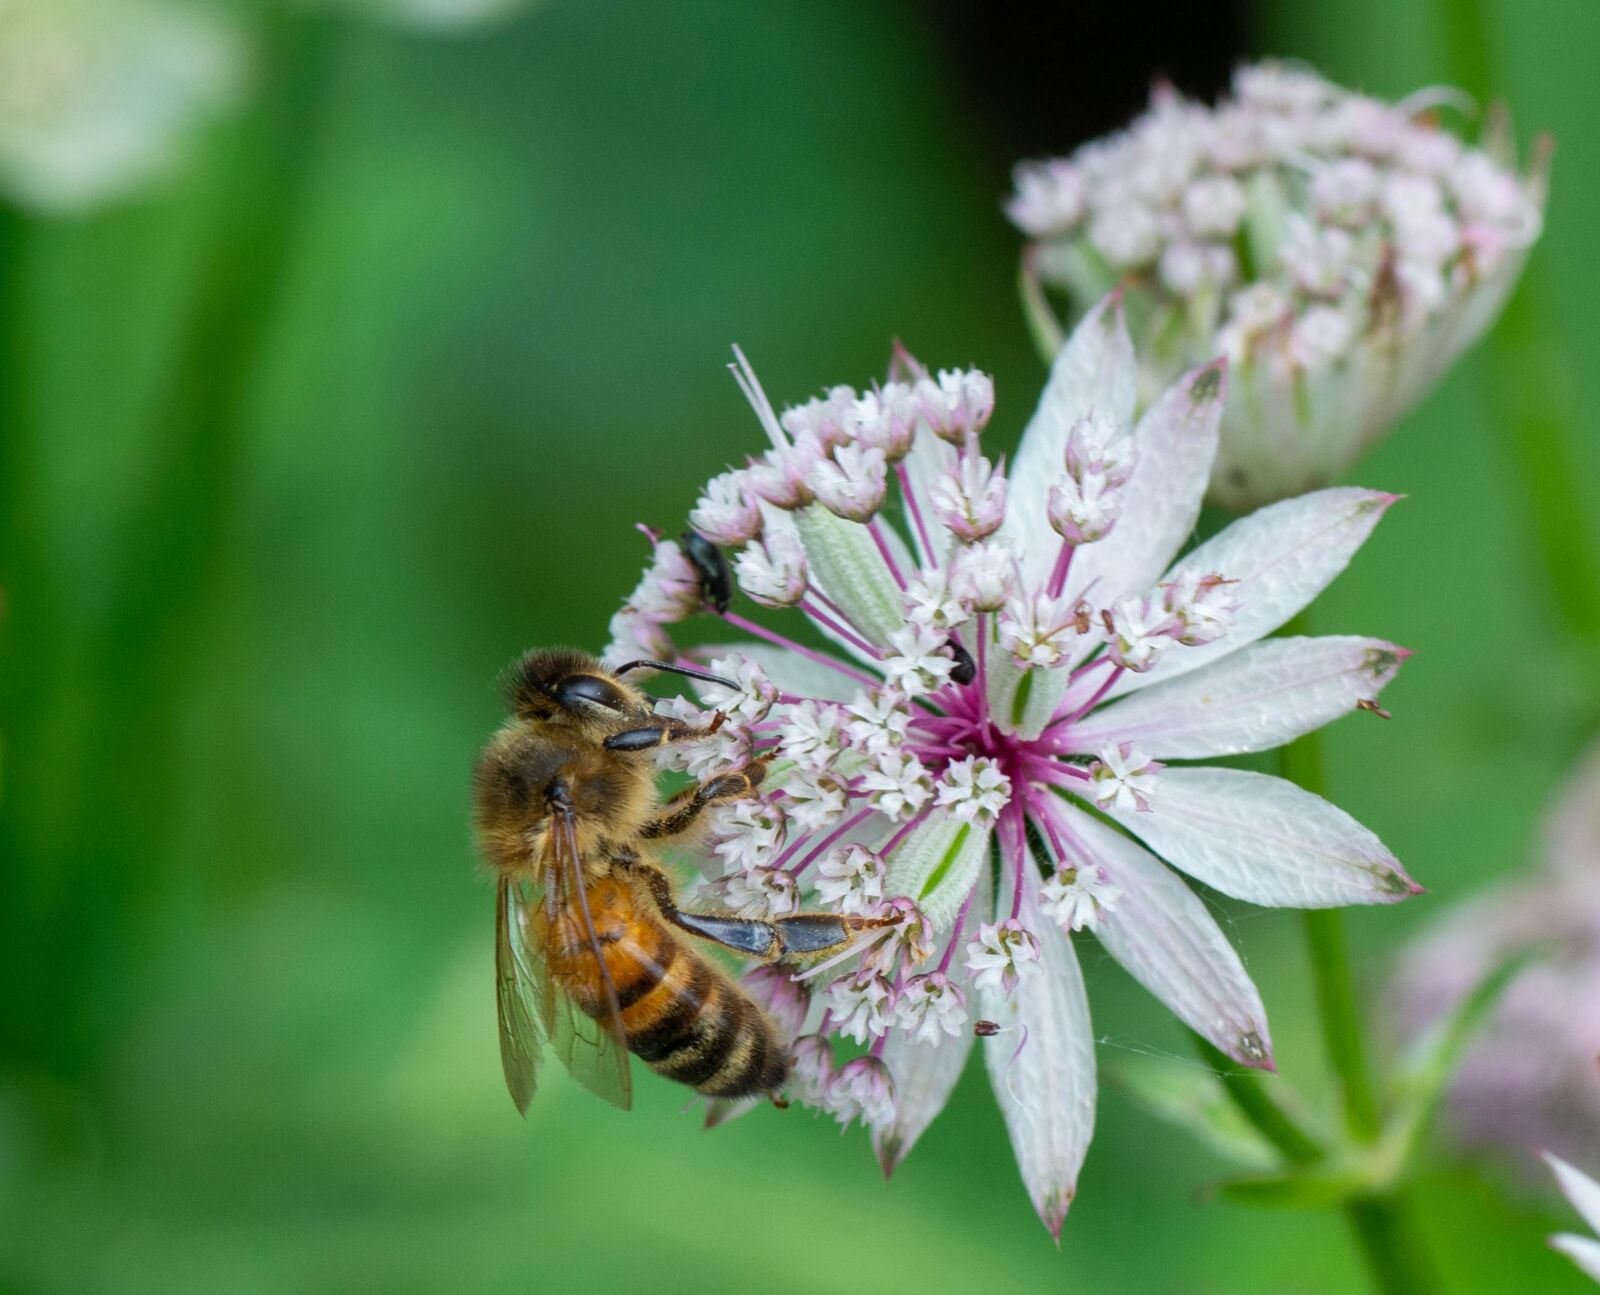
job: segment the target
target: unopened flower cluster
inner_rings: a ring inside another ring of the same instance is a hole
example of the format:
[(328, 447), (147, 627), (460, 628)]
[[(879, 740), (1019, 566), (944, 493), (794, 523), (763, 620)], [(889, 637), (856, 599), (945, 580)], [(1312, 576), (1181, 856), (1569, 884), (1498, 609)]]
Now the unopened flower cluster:
[(1396, 106), (1342, 89), (1307, 71), (1272, 63), (1239, 68), (1230, 95), (1212, 109), (1160, 86), (1147, 112), (1119, 134), (1088, 143), (1068, 158), (1020, 165), (1007, 212), (1030, 241), (1029, 264), (1041, 280), (1063, 289), (1081, 311), (1117, 283), (1127, 282), (1145, 298), (1143, 396), (1150, 396), (1183, 369), (1218, 353), (1230, 357), (1238, 396), (1227, 414), (1211, 491), (1222, 502), (1239, 508), (1331, 482), (1426, 391), (1495, 318), (1541, 225), (1543, 175), (1516, 175), (1505, 144), (1473, 148), (1436, 123), (1433, 109), (1460, 96), (1425, 91)]
[[(1332, 489), (1265, 508), (1183, 556), (1215, 457), (1227, 377), (1221, 362), (1195, 368), (1135, 418), (1136, 364), (1119, 299), (1106, 299), (1079, 326), (1060, 357), (1009, 474), (982, 441), (996, 404), (992, 381), (976, 370), (927, 371), (902, 351), (883, 382), (774, 411), (742, 355), (735, 372), (770, 442), (765, 452), (711, 480), (688, 520), (694, 531), (723, 548), (748, 602), (719, 614), (739, 640), (679, 648), (680, 622), (711, 618), (700, 567), (678, 541), (658, 536), (646, 575), (614, 619), (609, 661), (647, 656), (708, 666), (735, 686), (706, 688), (698, 700), (726, 717), (714, 737), (662, 757), (697, 778), (762, 757), (770, 765), (759, 796), (718, 809), (706, 850), (703, 905), (771, 916), (817, 907), (894, 919), (842, 954), (792, 974), (763, 967), (750, 988), (795, 1037), (791, 1097), (867, 1125), (886, 1170), (898, 1163), (945, 1102), (978, 1033), (1025, 1181), (1047, 1226), (1059, 1230), (1094, 1123), (1094, 1037), (1071, 937), (1085, 929), (1184, 1020), (1245, 1066), (1271, 1066), (1271, 1041), (1257, 989), (1208, 909), (1168, 864), (1246, 901), (1303, 907), (1400, 900), (1416, 888), (1378, 839), (1335, 807), (1277, 777), (1183, 762), (1273, 747), (1373, 699), (1406, 655), (1382, 639), (1268, 637), (1342, 569), (1394, 498), (1364, 489)], [(663, 705), (704, 719), (705, 711), (684, 700)]]

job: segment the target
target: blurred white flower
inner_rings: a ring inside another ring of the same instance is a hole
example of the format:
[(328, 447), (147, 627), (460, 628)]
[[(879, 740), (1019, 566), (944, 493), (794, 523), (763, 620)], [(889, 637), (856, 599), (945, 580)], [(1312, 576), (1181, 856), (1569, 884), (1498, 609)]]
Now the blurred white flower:
[(1020, 164), (1008, 212), (1031, 242), (1026, 261), (1040, 280), (1064, 291), (1078, 312), (1121, 283), (1139, 296), (1144, 330), (1139, 404), (1145, 404), (1187, 368), (1227, 355), (1236, 396), (1228, 405), (1209, 491), (1215, 501), (1240, 510), (1331, 483), (1423, 396), (1494, 321), (1541, 229), (1545, 159), (1518, 176), (1499, 138), (1479, 149), (1467, 146), (1408, 103), (1393, 106), (1340, 88), (1306, 71), (1270, 62), (1237, 70), (1231, 95), (1211, 109), (1159, 86), (1148, 111), (1123, 131), (1084, 145), (1068, 159)]
[(0, 190), (9, 201), (48, 214), (75, 214), (123, 196), (171, 166), (191, 130), (206, 113), (224, 104), (239, 84), (244, 61), (241, 35), (215, 10), (182, 0), (0, 0)]
[(438, 33), (467, 31), (482, 25), (506, 20), (532, 7), (538, 0), (340, 0), (349, 8), (382, 19)]

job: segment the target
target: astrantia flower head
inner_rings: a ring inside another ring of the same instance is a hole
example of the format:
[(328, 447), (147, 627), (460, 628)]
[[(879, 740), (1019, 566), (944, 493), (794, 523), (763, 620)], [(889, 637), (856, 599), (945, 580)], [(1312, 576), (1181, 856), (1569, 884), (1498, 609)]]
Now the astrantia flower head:
[(1460, 905), (1426, 931), (1401, 964), (1398, 1023), (1408, 1036), (1420, 1033), (1460, 1002), (1485, 975), (1519, 950), (1537, 950), (1539, 956), (1514, 979), (1453, 1079), (1446, 1109), (1455, 1131), (1467, 1142), (1521, 1158), (1530, 1145), (1581, 1159), (1600, 1143), (1600, 872), (1600, 747), (1595, 747), (1572, 775), (1550, 809), (1536, 866)]
[[(743, 553), (787, 535), (803, 552), (808, 576), (795, 606), (751, 620), (735, 608), (719, 615), (744, 641), (696, 650), (738, 685), (734, 697), (775, 695), (761, 718), (727, 720), (768, 763), (759, 796), (740, 812), (757, 844), (741, 853), (720, 814), (716, 845), (742, 867), (735, 884), (776, 896), (774, 873), (791, 879), (803, 905), (895, 918), (850, 949), (797, 973), (815, 990), (820, 1018), (798, 1045), (790, 1096), (846, 1119), (864, 1119), (884, 1167), (897, 1165), (946, 1101), (984, 1019), (988, 1070), (1028, 1187), (1048, 1227), (1060, 1229), (1093, 1128), (1094, 1041), (1072, 936), (1084, 928), (1189, 1025), (1245, 1066), (1271, 1066), (1271, 1043), (1259, 995), (1215, 920), (1177, 873), (1256, 904), (1304, 907), (1394, 902), (1417, 889), (1377, 838), (1335, 807), (1279, 778), (1196, 762), (1274, 747), (1375, 699), (1407, 654), (1381, 639), (1269, 637), (1343, 568), (1394, 498), (1358, 488), (1328, 490), (1263, 509), (1184, 555), (1217, 450), (1226, 375), (1220, 362), (1194, 369), (1135, 418), (1136, 363), (1119, 302), (1110, 299), (1088, 315), (1066, 345), (1008, 474), (980, 447), (993, 387), (970, 373), (931, 377), (902, 352), (880, 390), (921, 393), (904, 456), (854, 454), (864, 396), (830, 390), (826, 409), (845, 411), (819, 440), (824, 410), (779, 416), (742, 360), (735, 371), (772, 445), (740, 472), (780, 480), (797, 460), (875, 484), (843, 510), (822, 492), (765, 492), (760, 536)], [(1098, 538), (1064, 536), (1051, 522), (1051, 488), (1094, 478), (1119, 494), (1118, 522)], [(949, 482), (1004, 481), (1005, 514), (992, 534), (972, 538), (974, 509), (934, 505)], [(628, 602), (680, 613), (676, 562), (657, 553), (650, 596)], [(822, 783), (838, 793), (828, 814), (808, 817)], [(828, 1039), (865, 1054), (837, 1064)], [(741, 654), (761, 669), (748, 677), (730, 663)]]
[(1141, 404), (1194, 364), (1225, 353), (1239, 398), (1229, 403), (1210, 485), (1212, 497), (1231, 508), (1246, 508), (1329, 483), (1419, 400), (1496, 318), (1540, 229), (1545, 186), (1543, 157), (1527, 176), (1515, 173), (1500, 129), (1479, 150), (1439, 127), (1433, 110), (1459, 96), (1427, 90), (1396, 106), (1350, 92), (1297, 68), (1269, 63), (1239, 68), (1231, 94), (1211, 109), (1158, 86), (1148, 111), (1123, 131), (1085, 145), (1067, 159), (1019, 165), (1008, 213), (1030, 242), (1025, 261), (1037, 280), (1063, 290), (1079, 312), (1119, 283), (1141, 296)]
[(243, 61), (242, 40), (212, 9), (186, 0), (12, 0), (0, 7), (0, 189), (14, 202), (50, 213), (76, 213), (121, 196), (166, 168), (199, 118), (226, 101), (238, 83)]

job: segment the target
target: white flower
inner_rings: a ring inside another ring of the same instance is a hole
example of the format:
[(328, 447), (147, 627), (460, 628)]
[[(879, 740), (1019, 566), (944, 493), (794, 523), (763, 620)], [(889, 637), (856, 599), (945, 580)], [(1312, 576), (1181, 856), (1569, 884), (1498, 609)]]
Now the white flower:
[(1007, 603), (998, 620), (998, 646), (1010, 654), (1019, 666), (1026, 668), (1055, 668), (1069, 660), (1076, 647), (1082, 620), (1077, 608), (1065, 597), (1040, 592), (1028, 597), (1014, 597)]
[(861, 1044), (886, 1033), (892, 1023), (893, 1007), (893, 989), (887, 978), (876, 972), (871, 971), (841, 977), (830, 983), (825, 994), (825, 1003), (834, 1017), (838, 1033)]
[(881, 856), (861, 845), (852, 845), (833, 851), (824, 857), (818, 868), (817, 897), (824, 904), (846, 913), (864, 914), (873, 911), (884, 898), (885, 868)]
[(949, 678), (956, 661), (946, 649), (946, 637), (931, 626), (912, 622), (891, 635), (890, 642), (894, 652), (884, 658), (882, 665), (889, 685), (911, 698), (934, 692)]
[(718, 684), (707, 684), (701, 689), (705, 704), (733, 720), (748, 724), (758, 723), (766, 717), (777, 697), (778, 691), (757, 662), (741, 656), (725, 656), (712, 659), (708, 672), (730, 679), (736, 686), (732, 691)]
[(905, 740), (910, 717), (906, 710), (906, 696), (892, 689), (878, 689), (870, 693), (859, 692), (846, 709), (851, 717), (846, 724), (846, 733), (850, 744), (868, 755), (881, 755), (900, 746)]
[(900, 462), (911, 448), (920, 411), (920, 404), (913, 389), (902, 383), (890, 383), (878, 390), (866, 393), (853, 403), (845, 416), (845, 426), (853, 438), (866, 447), (881, 451), (889, 463)]
[(1069, 543), (1076, 545), (1099, 541), (1112, 531), (1121, 513), (1122, 492), (1103, 475), (1091, 472), (1080, 477), (1065, 474), (1051, 487), (1047, 502), (1048, 517), (1052, 528)]
[(822, 771), (801, 767), (790, 774), (783, 783), (788, 815), (797, 828), (805, 832), (813, 832), (837, 822), (845, 813), (847, 790), (838, 779)]
[(790, 531), (772, 529), (760, 541), (751, 544), (740, 553), (735, 563), (735, 572), (740, 588), (756, 602), (769, 607), (787, 607), (800, 602), (807, 592), (808, 570), (804, 550), (798, 538)]
[(720, 882), (720, 890), (729, 908), (742, 916), (768, 918), (784, 916), (796, 912), (800, 907), (798, 890), (792, 877), (781, 869), (754, 866), (730, 873)]
[[(922, 572), (907, 584), (904, 594), (906, 616), (909, 621), (936, 634), (947, 635), (950, 630), (966, 622), (971, 617), (967, 606), (951, 584), (951, 572), (945, 567), (932, 571)], [(945, 639), (939, 638), (941, 646)]]
[(781, 803), (753, 797), (718, 806), (711, 813), (714, 852), (734, 869), (747, 869), (766, 863), (780, 850), (787, 836), (787, 814)]
[(1017, 572), (1017, 557), (1003, 541), (990, 540), (966, 546), (957, 553), (952, 564), (951, 584), (956, 594), (976, 611), (991, 612), (1000, 610), (1011, 596), (1016, 584)]
[(1104, 620), (1109, 654), (1119, 667), (1136, 672), (1144, 672), (1153, 669), (1163, 654), (1175, 641), (1169, 633), (1175, 618), (1155, 599), (1129, 596), (1118, 600), (1104, 611)]
[(992, 377), (977, 370), (943, 370), (938, 373), (936, 381), (925, 379), (918, 382), (915, 389), (923, 417), (936, 435), (956, 445), (964, 445), (967, 439), (980, 433), (990, 418), (994, 405), (994, 390)]
[(983, 924), (977, 937), (967, 944), (966, 965), (974, 974), (976, 987), (996, 991), (1010, 995), (1025, 976), (1037, 975), (1041, 968), (1039, 943), (1033, 934), (1025, 929), (1017, 919), (1009, 919), (1003, 922)]
[(1029, 241), (1023, 263), (1035, 312), (1046, 286), (1060, 290), (1079, 314), (1120, 283), (1136, 302), (1143, 336), (1159, 342), (1144, 353), (1138, 391), (1145, 399), (1194, 366), (1225, 354), (1250, 398), (1228, 406), (1210, 483), (1212, 499), (1236, 510), (1284, 498), (1336, 479), (1438, 381), (1452, 361), (1492, 325), (1541, 229), (1547, 162), (1542, 153), (1522, 176), (1406, 104), (1387, 105), (1281, 64), (1239, 67), (1231, 92), (1212, 109), (1158, 86), (1147, 111), (1124, 130), (1086, 144), (1069, 158), (1020, 166), (1008, 212)]
[(897, 1024), (908, 1031), (917, 1042), (934, 1043), (944, 1037), (961, 1038), (969, 1018), (964, 993), (942, 972), (936, 971), (912, 977), (906, 984), (895, 1004)]
[(1230, 583), (1218, 573), (1203, 573), (1190, 569), (1163, 587), (1162, 607), (1178, 624), (1172, 635), (1180, 644), (1197, 646), (1215, 641), (1227, 632), (1237, 608), (1230, 592)]
[(841, 750), (844, 744), (839, 707), (831, 704), (820, 704), (808, 699), (798, 703), (781, 707), (782, 722), (778, 731), (783, 754), (804, 766), (818, 768), (826, 766)]
[(825, 1108), (829, 1089), (835, 1076), (832, 1049), (827, 1039), (816, 1033), (797, 1038), (791, 1053), (790, 1079), (787, 1091), (798, 1101), (815, 1108)]
[(969, 822), (992, 823), (1011, 798), (1011, 781), (994, 761), (985, 757), (968, 756), (947, 766), (937, 785), (936, 805), (949, 808), (956, 818)]
[(1064, 465), (1069, 475), (1081, 482), (1088, 476), (1100, 477), (1107, 485), (1114, 487), (1126, 485), (1131, 479), (1138, 463), (1138, 446), (1136, 440), (1107, 413), (1092, 409), (1088, 414), (1073, 423), (1067, 434), (1064, 449)]
[(1081, 868), (1064, 868), (1055, 873), (1041, 888), (1041, 911), (1068, 930), (1095, 929), (1103, 913), (1114, 910), (1121, 891), (1109, 879), (1105, 870), (1096, 864)]
[(762, 521), (758, 497), (747, 491), (743, 472), (729, 471), (711, 479), (707, 484), (695, 508), (689, 515), (689, 523), (692, 528), (715, 544), (727, 546), (742, 546), (761, 533)]
[(882, 506), (887, 488), (887, 461), (883, 449), (851, 443), (837, 446), (831, 458), (820, 459), (813, 467), (806, 481), (818, 501), (839, 517), (858, 522), (868, 522)]
[(1034, 238), (1045, 238), (1067, 233), (1079, 222), (1085, 210), (1085, 183), (1081, 170), (1066, 161), (1055, 161), (1041, 164), (1021, 162), (1015, 172), (1016, 193), (1007, 205), (1007, 213), (1016, 225)]
[(835, 1075), (829, 1086), (826, 1100), (828, 1108), (842, 1125), (847, 1125), (858, 1119), (871, 1128), (884, 1128), (894, 1119), (896, 1106), (893, 1080), (884, 1064), (874, 1056), (862, 1056), (847, 1062)]
[(970, 542), (986, 537), (998, 529), (1004, 518), (1006, 486), (1005, 476), (995, 471), (988, 459), (976, 454), (961, 454), (948, 472), (936, 479), (930, 492), (934, 512), (944, 526), (961, 541)]
[(1091, 767), (1094, 801), (1103, 809), (1149, 811), (1151, 799), (1155, 792), (1156, 776), (1163, 766), (1145, 755), (1130, 741), (1101, 750), (1099, 758)]
[(49, 214), (77, 214), (125, 196), (170, 167), (198, 122), (230, 99), (241, 78), (244, 50), (238, 32), (212, 8), (184, 0), (9, 0), (0, 13), (0, 190), (13, 202)]
[(887, 752), (864, 772), (862, 786), (869, 796), (872, 807), (893, 821), (913, 817), (932, 797), (931, 781), (923, 764), (913, 753), (905, 750)]

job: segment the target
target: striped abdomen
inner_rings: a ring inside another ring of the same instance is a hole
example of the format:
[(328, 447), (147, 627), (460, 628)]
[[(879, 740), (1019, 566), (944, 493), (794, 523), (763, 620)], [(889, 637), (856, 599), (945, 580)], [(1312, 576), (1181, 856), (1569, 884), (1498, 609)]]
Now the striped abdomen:
[[(719, 972), (698, 950), (672, 933), (622, 882), (607, 878), (590, 887), (587, 894), (590, 913), (621, 1012), (621, 1023), (631, 1051), (658, 1073), (712, 1097), (736, 1098), (772, 1093), (787, 1080), (787, 1050), (764, 1013), (733, 981)], [(547, 946), (550, 972), (560, 989), (591, 1017), (600, 1013), (601, 983), (595, 957), (571, 938), (556, 939)], [(555, 925), (570, 936), (577, 927), (577, 914)]]

